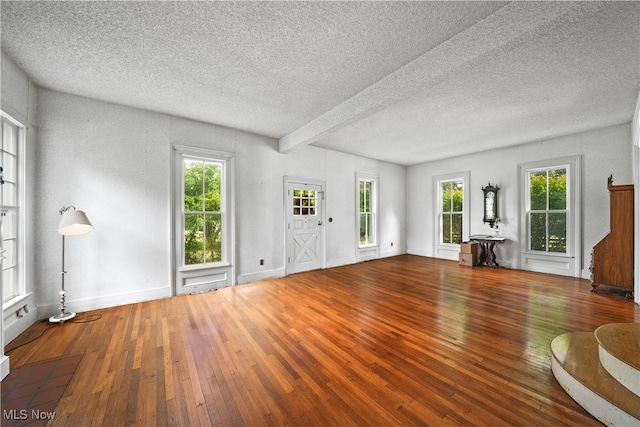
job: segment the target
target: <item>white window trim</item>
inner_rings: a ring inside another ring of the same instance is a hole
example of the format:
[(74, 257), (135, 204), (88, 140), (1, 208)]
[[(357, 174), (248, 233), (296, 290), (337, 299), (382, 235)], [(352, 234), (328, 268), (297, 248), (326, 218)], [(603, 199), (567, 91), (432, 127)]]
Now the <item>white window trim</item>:
[[(0, 116), (18, 128), (18, 142), (17, 153), (18, 151), (17, 198), (18, 205), (17, 214), (17, 219), (18, 223), (17, 228), (16, 263), (17, 286), (16, 295), (12, 298), (3, 303), (3, 312), (11, 307), (17, 302), (22, 300), (28, 297), (26, 289), (25, 271), (26, 253), (26, 153), (26, 126), (3, 111), (0, 110)], [(0, 293), (1, 300), (4, 300), (4, 296)], [(0, 287), (3, 282), (0, 279)]]
[[(379, 255), (379, 175), (356, 172), (355, 179), (355, 191), (356, 195), (355, 200), (355, 229), (356, 231), (355, 236), (357, 259), (361, 261), (373, 259), (377, 259)], [(372, 205), (374, 214), (374, 243), (363, 245), (360, 244), (360, 193), (359, 189), (360, 181), (367, 181), (373, 183), (373, 201)]]
[(440, 243), (440, 227), (441, 229), (440, 219), (442, 200), (441, 187), (441, 183), (453, 181), (463, 181), (463, 206), (462, 241), (468, 240), (470, 233), (470, 202), (469, 195), (470, 171), (461, 172), (439, 175), (433, 177), (434, 198), (434, 218), (433, 231), (434, 257), (458, 261), (459, 256), (460, 244)]
[[(191, 278), (194, 283), (198, 282), (197, 277), (201, 275), (206, 275), (207, 279), (202, 279), (203, 285), (198, 284), (193, 286), (193, 292), (199, 292), (208, 287), (206, 281), (213, 275), (220, 273), (220, 282), (235, 285), (235, 216), (234, 209), (235, 205), (234, 178), (234, 154), (228, 152), (178, 145), (173, 145), (172, 176), (172, 238), (175, 242), (171, 245), (173, 287), (174, 294), (179, 294), (178, 276), (184, 272), (184, 278)], [(182, 219), (184, 204), (183, 192), (184, 180), (183, 175), (177, 176), (178, 170), (182, 171), (182, 162), (184, 158), (225, 163), (223, 170), (224, 175), (222, 191), (225, 195), (221, 209), (223, 213), (223, 260), (218, 262), (192, 265), (184, 265), (183, 230), (178, 230), (177, 221)], [(182, 238), (178, 238), (179, 232)]]
[[(567, 157), (525, 163), (518, 165), (519, 195), (519, 265), (519, 269), (577, 277), (581, 277), (582, 265), (581, 202), (581, 156), (569, 156)], [(561, 254), (529, 250), (527, 216), (529, 202), (528, 197), (528, 171), (543, 170), (567, 167), (568, 178), (567, 183), (568, 190), (567, 213), (567, 253)]]

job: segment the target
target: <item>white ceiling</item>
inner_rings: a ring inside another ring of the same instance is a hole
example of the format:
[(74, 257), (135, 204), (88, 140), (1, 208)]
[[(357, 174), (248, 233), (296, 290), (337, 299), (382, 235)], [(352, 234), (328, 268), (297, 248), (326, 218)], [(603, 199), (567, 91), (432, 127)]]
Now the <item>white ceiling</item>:
[(286, 152), (308, 144), (407, 165), (558, 136), (631, 121), (640, 88), (640, 2), (320, 2), (314, 1), (292, 2), (17, 2), (1, 1), (1, 48), (40, 86), (92, 98), (228, 126), (280, 139), (280, 151)]

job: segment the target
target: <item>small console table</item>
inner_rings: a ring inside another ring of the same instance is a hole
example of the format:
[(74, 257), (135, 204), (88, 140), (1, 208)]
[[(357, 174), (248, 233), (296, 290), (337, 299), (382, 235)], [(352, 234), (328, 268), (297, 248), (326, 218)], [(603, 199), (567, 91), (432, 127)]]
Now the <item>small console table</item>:
[(486, 265), (495, 268), (499, 267), (495, 257), (494, 249), (495, 243), (503, 243), (506, 239), (503, 237), (487, 235), (473, 235), (468, 238), (480, 244), (482, 250), (479, 259), (479, 265)]

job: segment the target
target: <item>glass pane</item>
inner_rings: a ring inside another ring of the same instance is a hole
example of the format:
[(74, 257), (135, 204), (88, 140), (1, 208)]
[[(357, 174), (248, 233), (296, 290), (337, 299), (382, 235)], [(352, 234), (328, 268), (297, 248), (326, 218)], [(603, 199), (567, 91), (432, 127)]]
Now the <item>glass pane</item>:
[(210, 212), (219, 212), (221, 209), (221, 165), (217, 164), (205, 163), (204, 168), (205, 191), (204, 196), (204, 210)]
[(462, 212), (463, 208), (463, 182), (456, 182), (452, 184), (451, 190), (452, 192), (452, 208), (453, 212)]
[(360, 183), (360, 212), (372, 212), (371, 202), (372, 182), (362, 181)]
[(462, 214), (453, 214), (451, 217), (451, 239), (450, 243), (462, 243)]
[(362, 245), (371, 244), (375, 243), (374, 238), (374, 213), (364, 213), (360, 215), (360, 244)]
[(451, 243), (451, 215), (449, 214), (443, 214), (442, 217), (442, 234), (441, 239), (442, 243)]
[(3, 239), (13, 239), (17, 238), (17, 211), (10, 210), (3, 214), (2, 221), (2, 235)]
[(2, 265), (3, 269), (11, 268), (16, 266), (16, 240), (4, 240), (3, 242), (4, 258), (3, 262), (2, 260)]
[(6, 181), (17, 182), (17, 160), (16, 156), (3, 152), (2, 154), (2, 158), (3, 176)]
[(9, 268), (2, 271), (3, 287), (3, 302), (6, 302), (17, 295), (16, 268)]
[(184, 249), (185, 265), (204, 263), (204, 233), (203, 214), (185, 214)]
[(301, 212), (300, 208), (294, 208), (293, 211), (293, 215), (299, 216), (301, 213)]
[(301, 195), (301, 190), (296, 190), (298, 189), (294, 190), (294, 197), (300, 197)]
[(7, 122), (3, 122), (3, 134), (2, 149), (7, 152), (12, 154), (17, 155), (17, 127)]
[(531, 172), (529, 176), (530, 194), (530, 210), (547, 210), (547, 174), (546, 170), (541, 172)]
[(566, 248), (567, 226), (567, 217), (566, 213), (551, 213), (548, 215), (549, 227), (549, 239), (548, 248), (549, 252), (562, 253), (566, 253), (567, 247)]
[(441, 184), (442, 194), (442, 212), (451, 212), (452, 206), (452, 185), (449, 181)]
[(567, 180), (566, 168), (562, 168), (564, 169), (550, 170), (548, 174), (549, 194), (549, 210), (565, 210), (567, 205)]
[(302, 209), (301, 214), (304, 215), (308, 215), (309, 213), (309, 209), (305, 207), (303, 208)]
[(8, 182), (4, 182), (2, 190), (2, 204), (6, 206), (17, 206), (17, 188), (16, 184)]
[(546, 223), (546, 213), (531, 213), (529, 217), (530, 235), (530, 249), (537, 251), (546, 251), (546, 232), (547, 228)]
[(222, 243), (221, 239), (222, 233), (222, 218), (221, 214), (208, 214), (205, 216), (206, 226), (205, 230), (206, 242), (205, 246), (206, 250), (206, 257), (205, 262), (218, 262), (222, 260)]
[(204, 162), (199, 161), (184, 160), (184, 196), (185, 204), (184, 208), (187, 212), (192, 211), (201, 212), (203, 209), (203, 168)]
[(310, 208), (309, 211), (309, 215), (314, 216), (316, 215), (316, 209), (314, 208)]

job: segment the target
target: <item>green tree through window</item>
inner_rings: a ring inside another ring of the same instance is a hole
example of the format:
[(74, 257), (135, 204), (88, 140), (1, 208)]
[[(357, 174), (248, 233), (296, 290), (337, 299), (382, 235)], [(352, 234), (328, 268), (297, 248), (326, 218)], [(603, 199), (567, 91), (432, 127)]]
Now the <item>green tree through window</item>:
[(359, 180), (359, 202), (360, 238), (359, 240), (360, 246), (371, 245), (375, 244), (375, 219), (374, 194), (374, 181), (370, 180)]
[(440, 239), (441, 243), (457, 244), (462, 241), (463, 223), (463, 181), (444, 181), (440, 183), (441, 199), (441, 228)]
[(529, 249), (533, 251), (560, 253), (567, 253), (567, 168), (552, 168), (543, 170), (529, 171), (529, 180)]
[(189, 159), (184, 159), (183, 163), (184, 185), (183, 189), (184, 199), (184, 264), (188, 265), (218, 262), (223, 261), (222, 244), (222, 233), (223, 217), (221, 195), (222, 164), (220, 163)]

